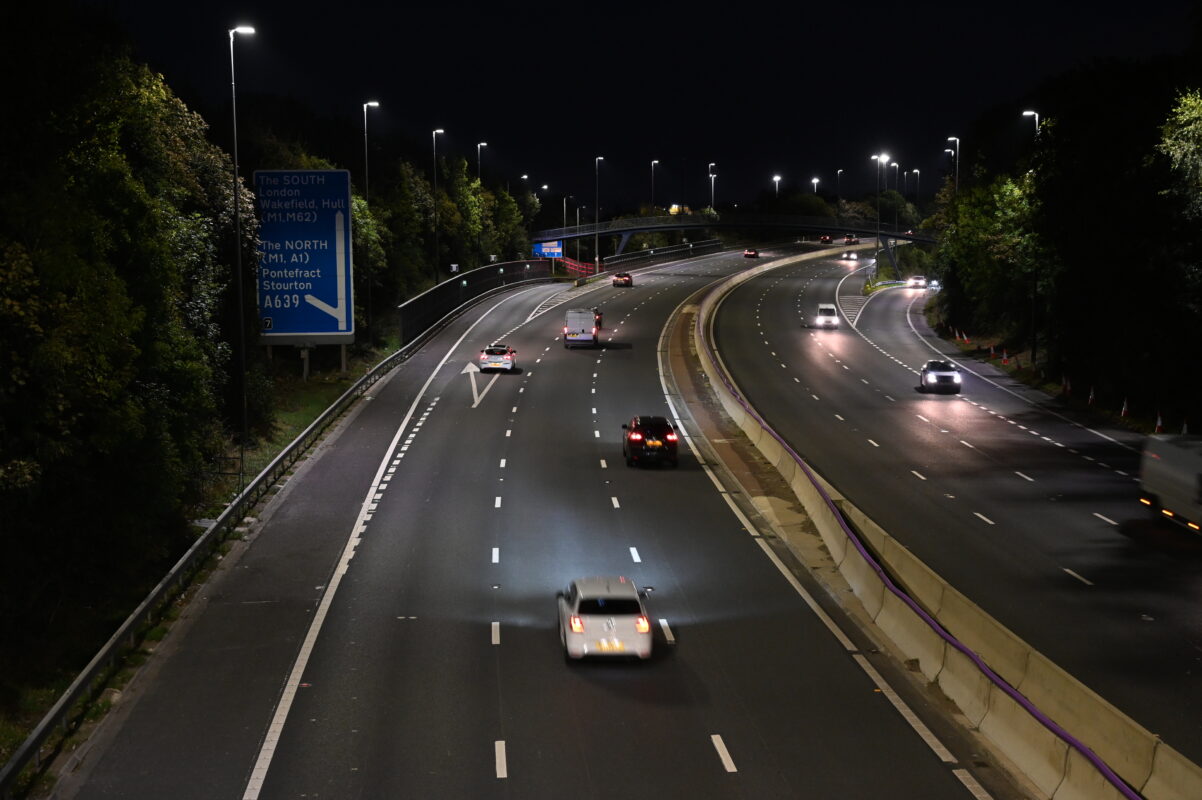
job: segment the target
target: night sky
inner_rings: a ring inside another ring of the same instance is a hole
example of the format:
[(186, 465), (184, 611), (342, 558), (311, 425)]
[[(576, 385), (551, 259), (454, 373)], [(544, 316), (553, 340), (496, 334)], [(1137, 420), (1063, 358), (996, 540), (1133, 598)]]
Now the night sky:
[[(517, 185), (522, 172), (536, 185), (549, 184), (545, 202), (559, 207), (564, 193), (593, 206), (595, 156), (605, 156), (600, 175), (602, 210), (615, 203), (631, 205), (651, 199), (651, 160), (656, 158), (656, 204), (683, 202), (698, 208), (708, 203), (707, 164), (714, 161), (716, 203), (749, 202), (781, 173), (783, 190), (820, 179), (820, 190), (834, 194), (837, 168), (844, 197), (875, 189), (874, 153), (887, 152), (905, 171), (921, 168), (923, 196), (929, 198), (950, 163), (943, 151), (948, 136), (962, 136), (981, 111), (1014, 103), (1013, 136), (1030, 135), (1033, 121), (1018, 114), (1042, 80), (1099, 58), (1145, 58), (1184, 51), (1190, 36), (1190, 1), (1146, 4), (1009, 3), (989, 8), (973, 3), (724, 3), (720, 14), (696, 4), (522, 4), (430, 2), (407, 8), (360, 2), (102, 2), (130, 32), (139, 58), (158, 70), (183, 99), (222, 109), (229, 90), (228, 29), (240, 23), (256, 26), (257, 34), (238, 38), (236, 53), (240, 113), (255, 92), (296, 97), (322, 116), (342, 116), (362, 136), (362, 102), (380, 100), (368, 123), (369, 139), (430, 143), (433, 128), (445, 128), (438, 152), (476, 160), (476, 143), (484, 141), (485, 178)], [(229, 125), (228, 118), (208, 119), (214, 127)]]

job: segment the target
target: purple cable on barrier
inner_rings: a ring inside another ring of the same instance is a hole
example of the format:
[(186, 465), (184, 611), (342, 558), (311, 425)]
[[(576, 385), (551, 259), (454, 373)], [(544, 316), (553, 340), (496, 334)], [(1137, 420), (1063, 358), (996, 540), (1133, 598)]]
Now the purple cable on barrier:
[[(728, 376), (719, 366), (702, 325), (702, 316), (698, 312), (695, 324), (695, 335), (702, 344), (707, 358), (728, 392), (750, 417), (788, 453), (814, 486), (852, 544), (876, 573), (888, 590), (910, 608), (947, 643), (970, 659), (989, 680), (1018, 703), (1037, 721), (1089, 761), (1125, 797), (1131, 800), (1143, 800), (1142, 796), (1133, 789), (1087, 746), (1042, 712), (1028, 699), (997, 674), (973, 651), (949, 633), (908, 595), (897, 586), (846, 523), (838, 509), (798, 454), (755, 412), (735, 389)], [(714, 287), (707, 295), (707, 299), (721, 287)]]

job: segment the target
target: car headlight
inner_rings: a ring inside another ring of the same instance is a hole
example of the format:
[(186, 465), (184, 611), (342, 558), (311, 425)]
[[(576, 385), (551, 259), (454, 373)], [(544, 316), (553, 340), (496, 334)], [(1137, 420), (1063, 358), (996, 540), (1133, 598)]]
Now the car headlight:
[(937, 381), (937, 377), (934, 374), (928, 373), (925, 376), (925, 381), (932, 384)]
[(954, 381), (957, 385), (961, 383), (961, 378), (960, 374), (956, 373), (953, 377)]

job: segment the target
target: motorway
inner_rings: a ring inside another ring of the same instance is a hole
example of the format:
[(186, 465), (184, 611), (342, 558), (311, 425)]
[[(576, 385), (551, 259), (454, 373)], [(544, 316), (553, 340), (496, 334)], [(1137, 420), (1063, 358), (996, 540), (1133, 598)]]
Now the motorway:
[[(747, 266), (740, 254), (720, 254), (636, 272), (634, 288), (535, 286), (485, 301), (444, 329), (370, 393), (290, 479), (252, 527), (254, 537), (206, 587), (86, 748), (56, 796), (91, 798), (628, 797), (762, 798), (839, 797), (1005, 798), (1021, 796), (922, 690), (794, 564), (783, 564), (700, 451), (682, 450), (679, 469), (628, 469), (621, 460), (620, 425), (635, 413), (677, 414), (660, 368), (665, 320), (698, 289)], [(577, 576), (621, 573), (654, 590), (647, 602), (657, 635), (651, 662), (565, 664), (556, 628), (555, 592)], [(575, 305), (605, 309), (602, 348), (565, 350), (559, 338), (563, 309)], [(516, 374), (483, 375), (463, 370), (493, 340), (515, 346), (521, 369)], [(794, 315), (787, 335), (795, 351), (801, 343)], [(724, 335), (758, 345), (729, 322)]]
[[(783, 267), (746, 282), (723, 301), (715, 334), (724, 361), (755, 408), (822, 476), (953, 585), (1022, 638), (1195, 762), (1202, 762), (1202, 560), (1202, 540), (1179, 529), (1150, 521), (1135, 497), (1141, 436), (1116, 430), (1094, 431), (1066, 418), (1049, 399), (1013, 384), (991, 365), (962, 360), (950, 345), (934, 337), (920, 314), (928, 293), (920, 289), (890, 288), (865, 303), (860, 295), (864, 263), (840, 260), (832, 250), (832, 258)], [(961, 396), (920, 394), (916, 389), (918, 368), (945, 352), (967, 367)], [(856, 325), (827, 331), (802, 326), (819, 304), (837, 298)]]

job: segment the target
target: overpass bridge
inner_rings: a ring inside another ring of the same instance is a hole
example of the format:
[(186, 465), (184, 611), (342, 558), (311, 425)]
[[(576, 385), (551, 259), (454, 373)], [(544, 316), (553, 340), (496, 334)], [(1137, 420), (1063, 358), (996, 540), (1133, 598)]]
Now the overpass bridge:
[[(579, 225), (536, 231), (531, 234), (531, 242), (541, 242), (576, 239), (596, 236), (621, 237), (615, 253), (622, 254), (632, 235), (637, 233), (696, 229), (745, 229), (752, 228), (813, 233), (830, 233), (833, 237), (850, 233), (862, 237), (874, 237), (879, 233), (874, 220), (842, 219), (831, 217), (726, 213), (713, 214), (687, 214), (652, 217), (630, 217)], [(878, 230), (882, 237), (916, 242), (933, 243), (936, 237), (926, 232), (902, 231), (883, 226)]]

